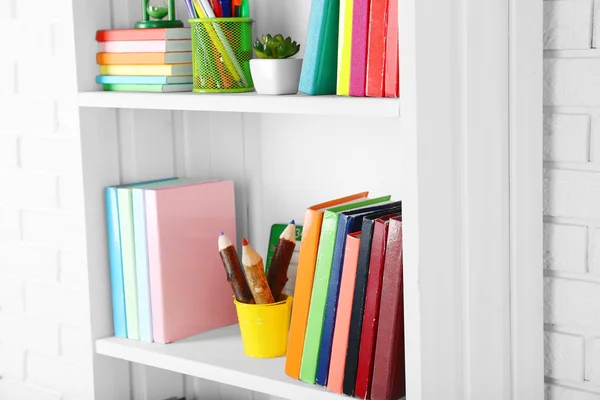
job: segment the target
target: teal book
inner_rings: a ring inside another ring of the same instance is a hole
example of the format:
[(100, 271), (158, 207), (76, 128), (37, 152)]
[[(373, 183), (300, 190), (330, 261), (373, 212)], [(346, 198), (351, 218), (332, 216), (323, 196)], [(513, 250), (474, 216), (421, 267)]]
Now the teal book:
[(351, 203), (329, 208), (324, 213), (319, 244), (311, 299), (300, 372), (300, 379), (308, 383), (315, 383), (324, 318), (334, 252), (339, 216), (342, 212), (388, 201), (392, 198), (389, 195), (371, 199), (364, 199)]
[(340, 0), (312, 0), (304, 55), (299, 86), (299, 92), (311, 95), (327, 95), (336, 93), (339, 19)]

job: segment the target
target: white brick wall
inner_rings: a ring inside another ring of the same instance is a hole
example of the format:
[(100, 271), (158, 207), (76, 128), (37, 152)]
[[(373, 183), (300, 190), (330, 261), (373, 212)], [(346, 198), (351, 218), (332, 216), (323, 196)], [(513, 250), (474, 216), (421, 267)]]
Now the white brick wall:
[(600, 68), (600, 48), (596, 50), (600, 26), (600, 0), (544, 0), (544, 158), (545, 164), (544, 187), (544, 303), (546, 400), (591, 400), (600, 398), (600, 82), (598, 75)]
[[(0, 37), (10, 37), (0, 57), (0, 73), (5, 79), (0, 88), (0, 233), (0, 400), (84, 400), (92, 397), (92, 348), (87, 301), (87, 284), (83, 246), (83, 222), (77, 112), (75, 105), (76, 82), (72, 28), (72, 0), (53, 0), (50, 7), (46, 0), (1, 0)], [(44, 9), (33, 23), (31, 19), (31, 9)]]

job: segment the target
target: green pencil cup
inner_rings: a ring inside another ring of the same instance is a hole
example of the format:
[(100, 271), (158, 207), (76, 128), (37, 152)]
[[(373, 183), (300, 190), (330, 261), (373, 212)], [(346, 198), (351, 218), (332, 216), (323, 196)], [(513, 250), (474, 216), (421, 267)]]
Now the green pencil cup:
[(253, 91), (254, 87), (250, 71), (249, 62), (252, 57), (252, 20), (248, 18), (202, 18), (189, 20), (192, 36), (193, 91), (203, 93), (212, 92), (221, 93), (244, 92)]

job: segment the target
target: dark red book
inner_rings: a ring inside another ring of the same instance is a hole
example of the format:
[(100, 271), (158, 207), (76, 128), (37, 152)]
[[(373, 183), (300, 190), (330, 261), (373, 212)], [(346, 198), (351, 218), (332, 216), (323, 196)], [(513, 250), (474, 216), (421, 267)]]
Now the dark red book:
[(379, 312), (384, 265), (389, 224), (389, 220), (377, 219), (374, 224), (373, 234), (364, 310), (361, 332), (357, 375), (355, 389), (355, 396), (359, 398), (370, 398), (370, 393), (375, 350), (376, 336), (378, 325)]
[(376, 338), (374, 364), (371, 389), (371, 400), (397, 400), (405, 395), (404, 325), (403, 297), (402, 230), (402, 222), (401, 217), (395, 217), (390, 220), (386, 247), (377, 333)]

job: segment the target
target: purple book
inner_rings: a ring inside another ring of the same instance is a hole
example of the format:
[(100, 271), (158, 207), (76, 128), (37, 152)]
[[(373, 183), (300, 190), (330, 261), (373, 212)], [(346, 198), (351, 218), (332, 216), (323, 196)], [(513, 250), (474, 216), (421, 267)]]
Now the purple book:
[(368, 31), (368, 26), (370, 7), (370, 0), (354, 0), (353, 3), (352, 41), (350, 79), (349, 96), (364, 97), (365, 95), (367, 57)]

